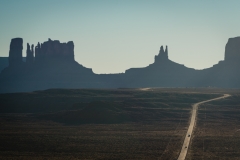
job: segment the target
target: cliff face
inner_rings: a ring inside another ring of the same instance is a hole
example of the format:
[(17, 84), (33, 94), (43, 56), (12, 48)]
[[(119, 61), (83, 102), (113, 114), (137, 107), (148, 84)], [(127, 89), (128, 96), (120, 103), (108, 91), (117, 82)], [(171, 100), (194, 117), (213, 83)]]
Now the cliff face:
[(49, 40), (43, 43), (38, 43), (36, 47), (35, 48), (35, 62), (38, 63), (43, 63), (47, 61), (57, 60), (68, 61), (74, 61), (74, 45), (72, 41), (70, 41), (66, 43), (60, 43), (60, 41), (56, 40), (52, 41), (50, 38)]
[(240, 37), (237, 37), (233, 38), (229, 38), (229, 39), (226, 45), (225, 50), (225, 62), (230, 63), (235, 63), (235, 62), (239, 63), (240, 61)]
[(12, 39), (10, 44), (9, 59), (9, 66), (12, 67), (16, 67), (20, 65), (22, 65), (22, 59), (23, 39), (21, 38), (16, 38)]
[(220, 87), (229, 88), (240, 88), (240, 74), (239, 70), (240, 66), (240, 37), (237, 37), (233, 38), (229, 38), (227, 43), (225, 47), (225, 59), (212, 67), (204, 70), (199, 73), (202, 73), (201, 80), (202, 78), (202, 84), (207, 84), (210, 86)]
[[(52, 41), (50, 38), (48, 41), (42, 43), (38, 43), (35, 48), (35, 57), (34, 54), (34, 45), (29, 46), (29, 43), (27, 43), (26, 57), (26, 63), (29, 64), (37, 64), (41, 66), (48, 62), (54, 62), (58, 61), (65, 62), (74, 62), (74, 45), (73, 41), (70, 41), (66, 43), (60, 43), (60, 41), (56, 40)], [(18, 66), (23, 64), (22, 58), (23, 59), (22, 55), (23, 43), (23, 39), (21, 38), (13, 38), (11, 41), (10, 45), (9, 58), (9, 66), (12, 67), (18, 67)]]
[(6, 92), (29, 91), (51, 88), (62, 88), (87, 87), (91, 87), (94, 81), (98, 81), (95, 74), (93, 73), (91, 69), (85, 67), (77, 63), (74, 59), (74, 45), (72, 41), (65, 43), (61, 43), (57, 40), (53, 41), (50, 39), (42, 44), (38, 43), (35, 48), (35, 57), (34, 54), (34, 45), (27, 44), (26, 56), (26, 62), (22, 62), (22, 56), (23, 40), (20, 38), (13, 38), (10, 45), (9, 60), (9, 66), (2, 70), (0, 77), (0, 92)]

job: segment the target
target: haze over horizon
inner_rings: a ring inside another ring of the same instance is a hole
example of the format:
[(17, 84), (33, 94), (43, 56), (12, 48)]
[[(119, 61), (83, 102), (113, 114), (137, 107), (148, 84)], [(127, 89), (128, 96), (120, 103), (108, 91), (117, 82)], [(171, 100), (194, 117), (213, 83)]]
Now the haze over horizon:
[(71, 0), (69, 1), (57, 0), (30, 1), (26, 0), (17, 1), (13, 0), (4, 0), (0, 2), (0, 19), (1, 25), (0, 36), (0, 57), (7, 57), (9, 52), (9, 47), (11, 39), (17, 37), (23, 38), (23, 56), (26, 56), (26, 43), (35, 44), (46, 41), (50, 38), (62, 42), (73, 41), (75, 46), (75, 60), (87, 68), (92, 68), (94, 73), (121, 73), (130, 68), (140, 67), (144, 67), (154, 62), (154, 56), (158, 54), (159, 49), (161, 45), (168, 45), (169, 55), (169, 59), (191, 68), (199, 69), (208, 68), (224, 59), (224, 51), (228, 38), (240, 36), (240, 22), (238, 20), (240, 1), (235, 0), (229, 1), (201, 1), (197, 2), (189, 1), (181, 1), (134, 0), (130, 1), (124, 0), (119, 1), (107, 0)]

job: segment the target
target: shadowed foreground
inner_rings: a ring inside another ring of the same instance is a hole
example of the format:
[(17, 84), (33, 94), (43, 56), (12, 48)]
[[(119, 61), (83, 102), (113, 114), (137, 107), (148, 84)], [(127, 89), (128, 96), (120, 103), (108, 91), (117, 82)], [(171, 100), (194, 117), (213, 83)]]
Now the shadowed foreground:
[(0, 127), (0, 159), (75, 159), (176, 159), (178, 157), (188, 124), (191, 108), (190, 104), (220, 96), (217, 94), (203, 94), (186, 90), (178, 91), (161, 89), (149, 90), (145, 91), (137, 90), (118, 89), (120, 90), (49, 90), (29, 93), (1, 94), (0, 97), (1, 104)]

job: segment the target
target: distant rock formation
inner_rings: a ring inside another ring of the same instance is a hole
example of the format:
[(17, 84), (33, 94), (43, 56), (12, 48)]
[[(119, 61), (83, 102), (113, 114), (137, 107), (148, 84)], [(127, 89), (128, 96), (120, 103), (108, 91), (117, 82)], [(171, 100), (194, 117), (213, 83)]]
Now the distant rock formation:
[(30, 47), (29, 43), (27, 43), (26, 59), (26, 63), (31, 65), (32, 64), (34, 63), (34, 49), (33, 51), (34, 45), (31, 46), (31, 50)]
[(4, 68), (5, 68), (9, 66), (9, 57), (0, 57), (0, 74), (1, 72)]
[[(45, 42), (40, 44), (39, 41), (35, 48), (35, 57), (34, 54), (34, 46), (32, 43), (31, 48), (28, 42), (27, 44), (26, 57), (26, 64), (32, 64), (40, 66), (45, 66), (43, 65), (47, 63), (58, 62), (56, 61), (63, 62), (74, 62), (74, 42), (70, 41), (66, 43), (60, 43), (60, 41), (56, 40), (52, 41), (50, 38), (49, 40)], [(23, 39), (21, 38), (13, 38), (11, 41), (10, 45), (9, 58), (9, 66), (12, 67), (18, 68), (18, 66), (23, 64), (22, 58), (23, 59), (22, 55), (23, 43)]]
[[(9, 57), (0, 57), (0, 72), (1, 74), (2, 70), (9, 66)], [(23, 57), (22, 61), (25, 62), (26, 62), (26, 57)]]
[(44, 63), (48, 61), (57, 60), (70, 61), (74, 61), (74, 43), (71, 41), (70, 41), (66, 43), (60, 43), (60, 41), (56, 40), (52, 41), (50, 38), (49, 40), (41, 44), (39, 42), (35, 48), (35, 62), (38, 63)]
[(23, 61), (22, 60), (22, 55), (23, 43), (23, 39), (21, 38), (15, 38), (13, 39), (12, 39), (10, 44), (9, 59), (9, 66), (12, 67), (17, 67), (21, 65), (22, 65)]
[(27, 44), (27, 52), (26, 62), (22, 62), (22, 46), (23, 42), (22, 38), (15, 38), (11, 40), (9, 55), (9, 66), (4, 69), (3, 70), (0, 75), (0, 93), (11, 92), (18, 92), (39, 90), (53, 88), (122, 88), (151, 87), (207, 87), (236, 88), (240, 88), (240, 74), (239, 70), (240, 66), (240, 37), (236, 37), (229, 39), (225, 49), (225, 60), (213, 65), (213, 67), (201, 70), (197, 70), (185, 67), (185, 66), (172, 61), (168, 57), (168, 46), (164, 49), (162, 45), (158, 54), (155, 56), (154, 63), (142, 68), (131, 68), (127, 70), (122, 74), (94, 74), (91, 69), (85, 67), (77, 63), (74, 59), (74, 45), (72, 41), (65, 43), (61, 43), (57, 40), (52, 41), (51, 39), (43, 43), (38, 43), (35, 48), (35, 57), (34, 54), (34, 45)]
[(50, 38), (47, 42), (42, 43), (38, 43), (35, 48), (35, 57), (34, 54), (34, 45), (27, 44), (26, 56), (26, 62), (22, 62), (22, 54), (23, 42), (22, 38), (14, 38), (11, 42), (9, 56), (9, 66), (2, 70), (0, 77), (0, 92), (9, 92), (28, 91), (32, 91), (37, 89), (58, 88), (64, 88), (68, 87), (72, 88), (77, 87), (83, 87), (92, 88), (97, 81), (100, 85), (98, 78), (98, 76), (93, 73), (92, 70), (81, 65), (74, 60), (74, 45), (72, 41), (65, 43), (61, 43), (56, 40), (52, 41)]
[(154, 63), (149, 65), (149, 66), (142, 68), (131, 68), (125, 71), (125, 75), (126, 83), (127, 87), (192, 87), (196, 86), (195, 80), (192, 80), (196, 78), (195, 77), (196, 70), (194, 69), (188, 68), (183, 65), (177, 63), (170, 60), (169, 61), (168, 54), (168, 47), (166, 46), (165, 52), (162, 45), (160, 48), (159, 54), (155, 56)]
[(210, 68), (202, 70), (201, 71), (202, 76), (200, 77), (202, 80), (202, 84), (207, 84), (210, 86), (218, 87), (231, 88), (240, 88), (240, 74), (239, 70), (240, 66), (240, 37), (237, 37), (233, 38), (229, 38), (227, 43), (225, 47), (225, 58), (223, 61), (219, 61), (219, 63)]
[(159, 63), (163, 61), (168, 60), (168, 47), (166, 46), (165, 52), (162, 45), (160, 48), (159, 54), (155, 56), (155, 62), (153, 63)]
[(235, 88), (240, 88), (240, 74), (239, 70), (240, 66), (240, 37), (236, 37), (229, 39), (225, 49), (225, 57), (224, 61), (220, 61), (219, 63), (214, 65), (213, 67), (201, 70), (197, 70), (190, 68), (185, 67), (185, 66), (172, 61), (168, 59), (168, 50), (166, 46), (165, 52), (162, 45), (160, 48), (159, 54), (155, 57), (154, 63), (146, 67), (140, 68), (131, 68), (125, 71), (125, 79), (127, 87), (208, 87)]
[(236, 37), (234, 38), (229, 38), (229, 39), (226, 45), (225, 50), (225, 62), (235, 63), (234, 62), (240, 63), (240, 37)]

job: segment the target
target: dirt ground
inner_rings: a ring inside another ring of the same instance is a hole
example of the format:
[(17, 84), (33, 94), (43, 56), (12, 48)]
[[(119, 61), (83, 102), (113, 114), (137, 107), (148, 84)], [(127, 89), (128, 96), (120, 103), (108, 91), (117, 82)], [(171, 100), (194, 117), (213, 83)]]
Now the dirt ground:
[[(28, 93), (0, 94), (0, 100), (1, 104), (0, 109), (0, 159), (167, 159), (165, 160), (177, 159), (187, 129), (191, 111), (191, 104), (216, 97), (220, 95), (216, 89), (199, 90), (195, 89), (151, 89), (144, 91), (135, 89), (101, 90), (90, 90), (84, 89), (78, 90), (55, 89)], [(199, 113), (197, 128), (190, 153), (190, 158), (195, 158), (197, 153), (203, 155), (199, 152), (195, 153), (195, 146), (200, 146), (201, 143), (195, 145), (202, 130), (203, 123), (205, 125), (204, 136), (208, 133), (206, 129), (218, 123), (218, 118), (215, 123), (211, 120), (209, 125), (206, 120), (202, 118), (205, 114), (206, 110), (200, 110)], [(225, 124), (226, 127), (236, 126), (237, 120), (227, 121), (232, 125)], [(207, 137), (218, 132), (214, 129)], [(217, 128), (225, 131), (224, 127), (217, 126)], [(237, 116), (236, 109), (232, 112)], [(210, 109), (207, 117), (211, 116)], [(233, 136), (237, 138), (237, 131)], [(240, 143), (234, 141), (235, 145)], [(206, 137), (204, 143), (207, 144)], [(206, 152), (206, 144), (204, 150)], [(220, 109), (217, 105), (216, 108)]]

